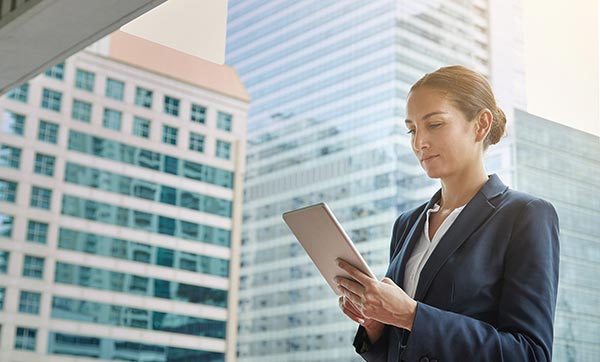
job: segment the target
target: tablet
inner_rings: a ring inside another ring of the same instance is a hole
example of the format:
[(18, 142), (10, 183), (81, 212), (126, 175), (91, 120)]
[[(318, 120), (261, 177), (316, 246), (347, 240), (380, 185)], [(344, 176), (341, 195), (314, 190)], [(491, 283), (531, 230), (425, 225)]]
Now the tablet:
[(340, 258), (345, 260), (373, 278), (376, 278), (328, 206), (324, 202), (314, 205), (283, 213), (283, 219), (335, 293), (339, 295), (341, 294), (337, 289), (337, 284), (334, 280), (334, 276), (343, 276), (351, 279), (353, 278), (336, 265), (336, 258)]

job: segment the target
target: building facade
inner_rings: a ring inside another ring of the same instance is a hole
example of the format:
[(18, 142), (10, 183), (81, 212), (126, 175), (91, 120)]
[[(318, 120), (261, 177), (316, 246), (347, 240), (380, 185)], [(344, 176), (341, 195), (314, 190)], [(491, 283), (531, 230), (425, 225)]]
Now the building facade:
[(572, 362), (577, 361), (594, 362), (600, 355), (600, 309), (600, 285), (598, 278), (600, 271), (600, 197), (597, 193), (600, 188), (600, 138), (596, 136), (521, 111), (515, 110), (516, 187), (520, 190), (537, 195), (551, 202), (555, 207), (559, 216), (561, 249), (560, 272), (557, 308), (555, 320), (554, 361)]
[[(498, 19), (494, 24), (490, 23), (492, 4), (484, 0), (462, 1), (242, 1), (230, 0), (226, 62), (236, 67), (252, 99), (249, 115), (248, 152), (245, 185), (240, 287), (238, 358), (240, 362), (269, 361), (361, 361), (350, 346), (356, 325), (341, 313), (334, 295), (281, 219), (281, 212), (324, 201), (328, 203), (377, 276), (383, 277), (387, 267), (392, 224), (399, 213), (428, 199), (440, 186), (425, 175), (412, 153), (404, 122), (406, 97), (411, 84), (427, 72), (449, 64), (461, 64), (471, 67), (492, 79), (497, 87), (512, 95), (515, 79), (511, 62), (500, 70), (494, 70), (492, 59), (503, 62), (498, 53), (511, 59), (508, 52), (492, 52), (491, 33), (507, 24)], [(513, 157), (510, 138), (491, 148), (488, 155), (488, 171), (499, 173), (504, 181), (511, 185)], [(510, 39), (504, 39), (503, 47), (512, 44)]]
[(153, 43), (119, 32), (58, 64), (0, 98), (0, 361), (75, 361), (116, 360), (157, 361), (232, 361), (235, 357), (238, 263), (248, 95), (232, 68), (213, 64)]

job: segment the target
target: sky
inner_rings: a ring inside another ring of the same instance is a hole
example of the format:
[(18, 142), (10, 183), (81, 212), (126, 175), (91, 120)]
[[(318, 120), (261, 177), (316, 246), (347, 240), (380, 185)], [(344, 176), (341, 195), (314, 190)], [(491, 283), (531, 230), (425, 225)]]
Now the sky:
[[(600, 46), (599, 26), (600, 8), (597, 0), (522, 0), (524, 29), (527, 112), (600, 136), (600, 72), (599, 68)], [(226, 32), (227, 0), (170, 0), (124, 26), (122, 30), (220, 64), (224, 62)]]

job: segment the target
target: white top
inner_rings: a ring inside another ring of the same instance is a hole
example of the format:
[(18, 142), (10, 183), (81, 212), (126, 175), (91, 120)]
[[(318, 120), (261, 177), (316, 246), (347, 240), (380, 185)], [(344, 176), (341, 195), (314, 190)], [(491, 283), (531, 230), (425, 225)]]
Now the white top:
[(456, 219), (462, 210), (466, 205), (454, 209), (446, 218), (439, 227), (434, 235), (432, 240), (429, 239), (429, 220), (430, 214), (439, 211), (440, 207), (437, 203), (427, 211), (426, 219), (424, 229), (407, 262), (404, 275), (404, 291), (412, 298), (414, 298), (416, 291), (421, 271), (432, 253), (441, 239)]

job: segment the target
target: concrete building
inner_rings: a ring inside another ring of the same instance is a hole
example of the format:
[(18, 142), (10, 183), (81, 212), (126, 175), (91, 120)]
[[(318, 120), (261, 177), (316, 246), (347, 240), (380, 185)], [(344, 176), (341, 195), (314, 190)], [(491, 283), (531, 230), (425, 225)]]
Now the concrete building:
[(248, 95), (233, 68), (217, 65), (119, 31), (61, 62), (0, 98), (1, 125), (0, 131), (0, 359), (4, 361), (88, 361), (121, 359), (145, 361), (233, 361), (235, 348), (238, 266)]

